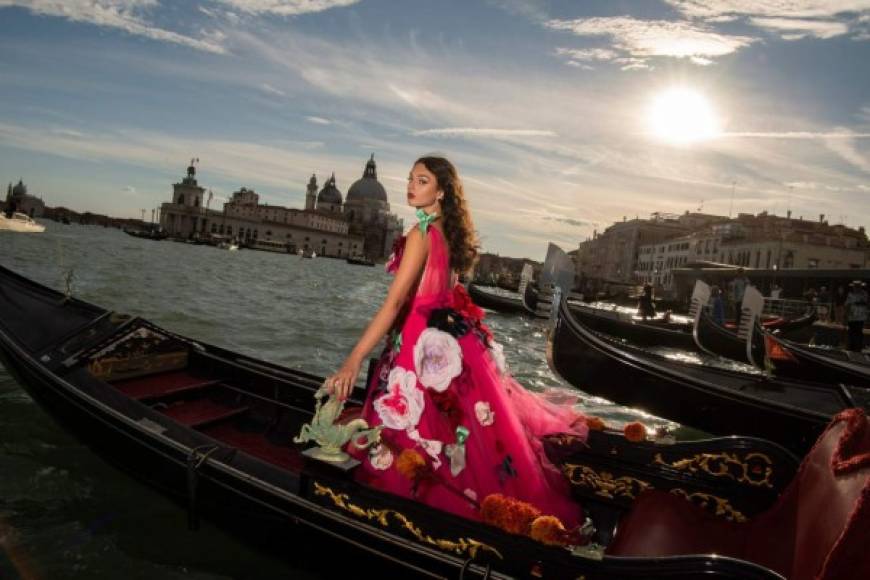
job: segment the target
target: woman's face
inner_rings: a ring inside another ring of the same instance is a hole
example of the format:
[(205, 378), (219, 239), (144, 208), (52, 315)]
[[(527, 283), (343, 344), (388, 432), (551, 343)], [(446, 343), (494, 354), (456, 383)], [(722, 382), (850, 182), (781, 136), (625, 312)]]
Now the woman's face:
[(409, 205), (416, 208), (429, 208), (435, 205), (441, 193), (437, 181), (436, 176), (431, 172), (421, 163), (417, 163), (413, 167), (409, 175), (407, 189), (407, 197)]

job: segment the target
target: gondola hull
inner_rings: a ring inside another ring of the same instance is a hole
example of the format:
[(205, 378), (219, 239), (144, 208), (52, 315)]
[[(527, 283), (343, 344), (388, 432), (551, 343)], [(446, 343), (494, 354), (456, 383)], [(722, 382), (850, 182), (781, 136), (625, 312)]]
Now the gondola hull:
[(624, 319), (615, 312), (608, 312), (590, 307), (578, 305), (568, 304), (572, 315), (585, 326), (596, 332), (604, 333), (618, 339), (623, 339), (634, 345), (643, 346), (663, 346), (692, 351), (697, 349), (691, 333), (691, 328), (687, 325), (672, 324), (668, 325), (639, 322)]
[(746, 340), (741, 338), (734, 332), (716, 323), (707, 313), (702, 311), (699, 315), (697, 325), (694, 331), (694, 339), (698, 349), (709, 354), (720, 356), (742, 363), (756, 365), (763, 365), (764, 355), (764, 345), (760, 328), (756, 328), (752, 337), (751, 356), (747, 349)]
[(781, 338), (775, 335), (766, 334), (763, 339), (767, 342), (768, 358), (766, 363), (774, 374), (779, 376), (796, 377), (835, 385), (842, 384), (870, 389), (870, 357), (862, 353), (852, 353), (838, 349), (826, 349), (801, 345)]
[(597, 335), (574, 318), (563, 299), (549, 339), (548, 358), (552, 369), (569, 383), (588, 393), (604, 397), (617, 403), (638, 408), (714, 434), (737, 432), (773, 440), (800, 454), (804, 454), (834, 414), (852, 405), (842, 393), (822, 385), (772, 379), (759, 375), (723, 370), (677, 362), (614, 342)]
[(477, 306), (505, 313), (528, 313), (520, 297), (503, 296), (488, 292), (473, 284), (468, 284), (468, 294)]
[[(312, 415), (312, 395), (323, 379), (177, 336), (143, 320), (115, 315), (34, 284), (29, 285), (0, 267), (0, 356), (4, 365), (46, 411), (98, 453), (144, 482), (163, 491), (187, 507), (191, 526), (202, 513), (246, 538), (271, 538), (288, 558), (297, 558), (292, 531), (300, 527), (318, 532), (325, 556), (335, 558), (337, 546), (344, 544), (359, 547), (406, 568), (409, 574), (432, 577), (529, 577), (606, 579), (619, 578), (780, 578), (770, 570), (741, 560), (701, 555), (654, 558), (617, 557), (589, 558), (438, 511), (421, 504), (359, 485), (346, 471), (305, 458), (289, 440)], [(610, 472), (623, 470), (659, 489), (677, 488), (683, 492), (697, 483), (704, 492), (728, 492), (728, 504), (750, 515), (769, 506), (795, 469), (789, 453), (774, 444), (742, 438), (659, 450), (649, 443), (634, 446), (618, 435), (603, 434), (589, 442), (595, 452), (573, 460), (608, 461)], [(660, 463), (679, 464), (686, 453), (697, 454), (705, 449), (751, 456), (761, 450), (773, 470), (768, 489), (720, 477), (716, 472), (693, 474), (677, 471)], [(222, 405), (236, 414), (205, 420), (190, 413), (199, 404), (210, 403), (212, 410)], [(593, 495), (616, 520), (620, 507)], [(611, 450), (625, 448), (623, 464), (614, 465)], [(180, 386), (179, 376), (201, 381)], [(145, 352), (148, 364), (135, 366)]]

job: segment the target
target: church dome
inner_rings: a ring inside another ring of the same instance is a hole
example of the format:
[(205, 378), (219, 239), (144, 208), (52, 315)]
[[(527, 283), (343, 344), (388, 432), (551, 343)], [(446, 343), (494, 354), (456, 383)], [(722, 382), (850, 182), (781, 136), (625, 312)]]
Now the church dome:
[(342, 205), (342, 193), (337, 188), (335, 184), (335, 177), (334, 173), (328, 181), (325, 184), (318, 194), (317, 199), (318, 204), (335, 204)]
[(18, 197), (24, 197), (27, 193), (27, 189), (26, 185), (24, 185), (22, 180), (19, 180), (18, 184), (15, 185), (12, 189), (12, 195)]
[(355, 182), (349, 189), (347, 197), (347, 202), (358, 201), (372, 200), (376, 201), (387, 202), (387, 195), (384, 188), (377, 179), (376, 166), (374, 159), (373, 153), (366, 165), (363, 177)]

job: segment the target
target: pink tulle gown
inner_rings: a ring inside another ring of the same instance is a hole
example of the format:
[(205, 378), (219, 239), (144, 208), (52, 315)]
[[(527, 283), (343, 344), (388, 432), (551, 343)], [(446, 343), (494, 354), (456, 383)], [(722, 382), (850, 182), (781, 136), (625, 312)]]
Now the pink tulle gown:
[[(480, 320), (483, 312), (471, 303), (449, 266), (448, 247), (442, 233), (434, 226), (427, 227), (429, 251), (424, 273), (404, 316), (393, 330), (368, 390), (362, 416), (373, 426), (383, 424), (382, 445), (354, 454), (363, 461), (356, 478), (365, 484), (472, 519), (480, 519), (478, 508), (465, 498), (481, 501), (489, 494), (498, 493), (531, 503), (544, 514), (558, 516), (566, 526), (578, 525), (583, 510), (570, 498), (568, 486), (562, 475), (545, 459), (539, 437), (550, 433), (569, 432), (585, 438), (588, 430), (583, 417), (568, 406), (558, 406), (523, 388), (505, 371), (502, 352)], [(425, 480), (416, 487), (396, 468), (400, 452), (408, 448), (416, 450), (433, 468), (438, 477)]]

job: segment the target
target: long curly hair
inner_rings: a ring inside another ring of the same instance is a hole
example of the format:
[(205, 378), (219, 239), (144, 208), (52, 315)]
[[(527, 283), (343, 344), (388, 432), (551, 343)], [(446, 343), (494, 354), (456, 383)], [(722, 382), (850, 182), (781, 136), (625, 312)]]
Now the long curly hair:
[(439, 188), (445, 194), (440, 204), (443, 216), (443, 227), (449, 250), (449, 259), (451, 268), (461, 274), (469, 272), (474, 266), (478, 258), (479, 243), (474, 228), (470, 213), (465, 199), (463, 186), (455, 166), (446, 158), (435, 156), (425, 156), (418, 159), (415, 163), (424, 165), (429, 171), (435, 175)]

